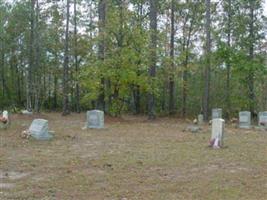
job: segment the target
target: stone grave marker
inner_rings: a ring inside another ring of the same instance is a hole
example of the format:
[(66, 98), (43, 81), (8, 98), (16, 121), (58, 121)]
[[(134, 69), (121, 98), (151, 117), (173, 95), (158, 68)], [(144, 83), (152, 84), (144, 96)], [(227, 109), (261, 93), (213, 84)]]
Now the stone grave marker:
[(222, 118), (222, 109), (220, 108), (216, 108), (212, 109), (212, 119)]
[(244, 128), (248, 129), (251, 128), (251, 112), (247, 111), (243, 111), (239, 112), (239, 128)]
[(48, 125), (48, 121), (44, 119), (34, 119), (29, 129), (29, 132), (31, 136), (38, 140), (47, 140), (52, 138), (52, 136), (49, 132)]
[(259, 117), (258, 124), (259, 126), (263, 126), (267, 127), (267, 111), (263, 111), (265, 112), (259, 112)]
[(204, 121), (204, 117), (203, 114), (199, 114), (198, 116), (198, 120), (196, 121), (198, 121), (198, 125), (202, 125)]
[(98, 129), (104, 128), (104, 112), (99, 110), (90, 110), (92, 111), (87, 111), (87, 126), (85, 127), (89, 128), (93, 128)]
[(225, 121), (223, 119), (219, 118), (217, 119), (213, 119), (212, 122), (212, 137), (211, 135), (210, 145), (214, 148), (218, 148), (223, 147), (223, 143), (224, 131)]

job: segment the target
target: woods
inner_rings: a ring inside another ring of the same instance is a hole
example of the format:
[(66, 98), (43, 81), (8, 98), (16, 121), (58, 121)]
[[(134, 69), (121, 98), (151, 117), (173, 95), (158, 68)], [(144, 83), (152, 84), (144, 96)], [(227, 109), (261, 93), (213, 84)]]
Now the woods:
[(213, 1), (207, 0), (198, 1), (190, 0), (186, 1), (136, 0), (89, 1), (83, 0), (52, 1), (44, 0), (21, 0), (12, 2), (0, 0), (0, 108), (16, 110), (21, 109), (38, 112), (42, 110), (49, 111), (62, 111), (64, 115), (75, 112), (97, 108), (103, 110), (108, 114), (118, 116), (124, 113), (145, 114), (152, 120), (158, 115), (177, 115), (183, 117), (190, 117), (203, 112), (206, 121), (213, 107), (222, 107), (228, 118), (235, 116), (239, 110), (248, 110), (253, 113), (267, 109), (267, 64), (266, 60), (267, 44), (266, 16), (263, 11), (264, 1), (260, 0)]

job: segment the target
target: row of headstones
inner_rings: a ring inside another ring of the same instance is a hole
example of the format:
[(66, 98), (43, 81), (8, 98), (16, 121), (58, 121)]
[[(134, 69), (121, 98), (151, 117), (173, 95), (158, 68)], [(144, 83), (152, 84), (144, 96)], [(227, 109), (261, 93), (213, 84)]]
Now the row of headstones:
[[(223, 146), (223, 142), (224, 132), (225, 121), (222, 118), (222, 109), (213, 109), (212, 114), (212, 134), (210, 142), (210, 146), (214, 147), (215, 148), (219, 148)], [(239, 112), (239, 127), (242, 128), (250, 128), (251, 126), (251, 112), (247, 111), (241, 111), (243, 112)], [(266, 126), (267, 124), (267, 112), (259, 112), (259, 120), (258, 125), (261, 126)]]
[[(49, 133), (48, 120), (42, 119), (34, 119), (30, 126), (29, 130), (28, 130), (30, 135), (34, 138), (40, 140), (47, 140), (52, 138), (53, 137), (51, 133), (50, 131)], [(86, 115), (87, 117), (86, 124), (86, 128), (92, 128), (99, 129), (104, 128), (104, 112), (99, 110), (93, 110), (91, 111), (87, 111)]]
[[(251, 128), (251, 112), (247, 111), (242, 111), (240, 112), (239, 113), (239, 127), (242, 128)], [(267, 111), (263, 111), (265, 112), (259, 112), (258, 117), (258, 125), (261, 126), (267, 126)], [(212, 109), (212, 119), (222, 118), (222, 109), (218, 108), (214, 109)], [(200, 124), (203, 123), (203, 115), (201, 114), (199, 115), (198, 116), (198, 121)]]

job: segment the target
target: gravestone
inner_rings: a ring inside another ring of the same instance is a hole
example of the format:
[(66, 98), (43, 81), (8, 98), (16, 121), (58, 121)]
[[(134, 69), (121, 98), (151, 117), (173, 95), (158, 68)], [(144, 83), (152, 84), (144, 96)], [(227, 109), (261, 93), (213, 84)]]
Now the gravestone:
[(29, 129), (29, 132), (32, 137), (38, 140), (47, 140), (52, 138), (52, 136), (49, 132), (48, 125), (48, 121), (44, 119), (34, 119)]
[(259, 112), (259, 119), (258, 124), (259, 126), (263, 126), (267, 127), (267, 111), (263, 111), (265, 112)]
[(204, 117), (203, 114), (199, 114), (198, 117), (198, 124), (201, 125), (202, 125), (204, 121)]
[(212, 119), (215, 119), (222, 118), (222, 109), (220, 108), (214, 108), (216, 109), (212, 109)]
[(89, 128), (93, 128), (98, 129), (104, 128), (104, 112), (99, 110), (90, 110), (92, 111), (87, 111), (87, 126), (85, 127)]
[(219, 119), (213, 119), (212, 122), (212, 134), (210, 142), (210, 145), (215, 148), (219, 148), (223, 146), (223, 142), (224, 132), (225, 121), (223, 119), (217, 118)]
[(239, 128), (244, 128), (248, 129), (251, 128), (251, 112), (247, 111), (241, 111), (243, 112), (239, 112)]

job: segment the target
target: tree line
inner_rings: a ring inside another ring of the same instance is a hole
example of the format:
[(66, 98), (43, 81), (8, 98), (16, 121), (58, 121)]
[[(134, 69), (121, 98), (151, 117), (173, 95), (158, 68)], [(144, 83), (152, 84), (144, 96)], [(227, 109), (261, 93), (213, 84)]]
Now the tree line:
[(267, 64), (266, 60), (267, 44), (266, 17), (263, 12), (264, 0), (228, 0), (222, 1), (200, 0), (86, 0), (19, 0), (11, 2), (0, 0), (0, 102), (1, 108), (19, 109), (24, 108), (28, 110), (37, 112), (41, 110), (54, 111), (62, 111), (63, 115), (89, 109), (100, 109), (111, 115), (117, 116), (123, 113), (146, 114), (151, 120), (157, 115), (178, 115), (182, 117), (189, 117), (202, 112), (207, 121), (212, 107), (222, 107), (226, 118), (234, 116), (238, 110), (248, 110), (254, 113), (258, 111), (267, 109)]

